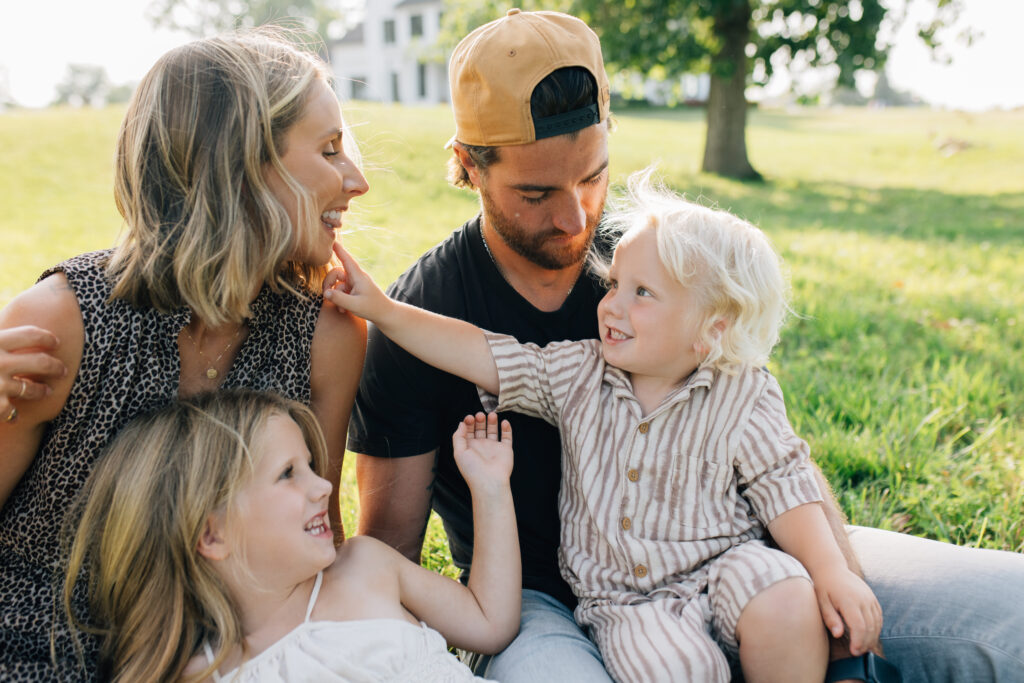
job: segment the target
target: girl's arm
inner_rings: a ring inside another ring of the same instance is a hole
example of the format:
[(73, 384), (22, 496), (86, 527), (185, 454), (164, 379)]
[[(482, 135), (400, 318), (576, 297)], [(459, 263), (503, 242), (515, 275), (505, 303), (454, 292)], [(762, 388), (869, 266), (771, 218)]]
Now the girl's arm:
[(866, 583), (850, 569), (833, 535), (820, 503), (808, 503), (791, 509), (779, 515), (768, 524), (768, 529), (780, 548), (800, 561), (811, 575), (824, 622), (833, 637), (838, 638), (846, 631), (849, 637), (851, 655), (857, 656), (877, 647), (882, 621), (882, 613), (879, 603)]
[(499, 652), (514, 638), (519, 629), (521, 600), (521, 567), (517, 528), (509, 483), (513, 460), (511, 426), (507, 420), (501, 423), (500, 442), (497, 415), (479, 413), (475, 416), (467, 416), (453, 436), (455, 459), (471, 490), (473, 503), (474, 549), (468, 587), (408, 562), (399, 563), (400, 600), (409, 611), (442, 634), (450, 645), (482, 653)]
[(390, 339), (428, 364), (467, 380), (496, 395), (499, 389), (497, 370), (488, 344), (481, 329), (467, 322), (443, 316), (388, 298), (350, 255), (336, 242), (335, 251), (342, 263), (343, 270), (334, 270), (325, 281), (324, 297), (342, 310), (346, 310), (373, 322)]

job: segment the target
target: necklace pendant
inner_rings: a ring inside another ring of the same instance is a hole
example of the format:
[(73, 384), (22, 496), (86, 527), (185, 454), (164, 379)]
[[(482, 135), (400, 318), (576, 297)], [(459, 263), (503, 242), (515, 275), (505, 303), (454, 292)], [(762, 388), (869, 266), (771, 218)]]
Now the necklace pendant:
[(219, 373), (215, 368), (211, 367), (206, 370), (206, 376), (212, 380), (217, 378)]

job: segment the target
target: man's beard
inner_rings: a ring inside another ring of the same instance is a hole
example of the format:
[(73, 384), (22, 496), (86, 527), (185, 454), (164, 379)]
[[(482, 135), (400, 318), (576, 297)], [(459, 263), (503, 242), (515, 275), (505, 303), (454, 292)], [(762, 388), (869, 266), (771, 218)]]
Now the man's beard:
[(567, 234), (555, 227), (536, 234), (528, 234), (514, 221), (500, 211), (483, 188), (479, 188), (486, 223), (491, 226), (512, 250), (535, 265), (548, 270), (559, 270), (578, 265), (584, 260), (593, 241), (596, 229), (601, 217), (603, 206), (594, 215), (586, 214), (586, 239), (579, 244), (572, 243), (557, 247), (549, 246), (548, 241), (553, 237), (560, 237)]

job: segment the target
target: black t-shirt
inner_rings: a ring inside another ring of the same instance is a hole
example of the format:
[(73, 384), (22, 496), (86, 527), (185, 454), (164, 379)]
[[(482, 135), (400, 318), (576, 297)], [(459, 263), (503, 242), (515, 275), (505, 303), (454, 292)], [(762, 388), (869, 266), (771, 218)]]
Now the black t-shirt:
[[(471, 561), (473, 535), (470, 493), (453, 460), (451, 436), (461, 419), (482, 409), (475, 385), (419, 361), (382, 335), (375, 326), (370, 327), (366, 361), (350, 423), (348, 446), (352, 451), (379, 457), (407, 457), (439, 449), (432, 506), (442, 518), (455, 564), (466, 572)], [(597, 338), (596, 306), (605, 291), (597, 278), (589, 273), (580, 278), (559, 311), (541, 312), (521, 296), (504, 280), (484, 248), (478, 217), (468, 222), (423, 256), (387, 290), (392, 297), (432, 311), (471, 322), (486, 330), (512, 335), (520, 341), (545, 345), (553, 341)], [(557, 503), (560, 481), (560, 443), (557, 428), (538, 419), (511, 412), (500, 416), (511, 421), (514, 437), (515, 461), (511, 482), (520, 540), (524, 588), (544, 591), (572, 608), (576, 602), (556, 565), (559, 530)]]

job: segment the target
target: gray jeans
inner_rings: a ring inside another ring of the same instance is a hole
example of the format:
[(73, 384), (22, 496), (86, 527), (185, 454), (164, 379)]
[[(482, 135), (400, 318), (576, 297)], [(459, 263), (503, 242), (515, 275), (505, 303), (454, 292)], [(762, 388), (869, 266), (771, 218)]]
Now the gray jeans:
[[(904, 683), (1024, 683), (1024, 554), (972, 549), (869, 528), (849, 527), (849, 536), (871, 586), (880, 602), (885, 616), (881, 639), (887, 658), (900, 668)], [(506, 683), (550, 681), (560, 683), (609, 681), (596, 647), (576, 625), (571, 612), (553, 598), (537, 591), (524, 590), (520, 636), (503, 652), (491, 657), (472, 656), (468, 662), (478, 675)]]

